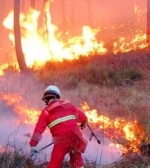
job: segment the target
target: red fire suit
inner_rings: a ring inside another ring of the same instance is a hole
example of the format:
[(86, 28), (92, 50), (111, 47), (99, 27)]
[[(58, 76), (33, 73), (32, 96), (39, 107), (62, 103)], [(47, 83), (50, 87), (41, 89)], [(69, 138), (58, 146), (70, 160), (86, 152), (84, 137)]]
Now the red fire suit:
[(70, 163), (73, 168), (78, 168), (83, 166), (83, 161), (82, 154), (85, 150), (87, 145), (87, 140), (83, 138), (82, 134), (79, 128), (78, 123), (84, 124), (87, 122), (87, 118), (85, 114), (80, 110), (74, 106), (68, 101), (64, 101), (55, 100), (51, 101), (48, 105), (42, 112), (35, 127), (30, 143), (31, 146), (36, 146), (40, 140), (43, 133), (47, 125), (50, 129), (50, 132), (52, 135), (54, 143), (54, 146), (51, 154), (51, 158), (49, 164), (48, 163), (48, 168), (60, 168), (62, 164), (64, 158), (67, 153), (71, 154), (70, 155)]

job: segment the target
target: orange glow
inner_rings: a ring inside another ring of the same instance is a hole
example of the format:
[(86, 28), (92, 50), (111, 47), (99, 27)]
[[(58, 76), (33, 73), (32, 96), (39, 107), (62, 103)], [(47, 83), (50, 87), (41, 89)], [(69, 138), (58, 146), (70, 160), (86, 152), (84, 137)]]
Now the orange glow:
[(14, 111), (18, 113), (22, 119), (20, 120), (23, 120), (23, 123), (30, 124), (35, 124), (37, 121), (38, 117), (40, 113), (40, 111), (39, 110), (31, 109), (27, 107), (24, 105), (25, 106), (21, 105), (23, 106), (19, 105), (17, 105), (14, 107)]
[(37, 122), (38, 117), (40, 113), (40, 111), (38, 110), (33, 109), (28, 107), (25, 103), (26, 102), (22, 101), (22, 97), (18, 94), (2, 94), (1, 97), (1, 99), (6, 101), (6, 103), (8, 106), (12, 106), (13, 107), (13, 111), (19, 115), (19, 120), (17, 121), (18, 125), (19, 123), (34, 124)]
[[(92, 125), (94, 126), (94, 131), (96, 131), (96, 133), (103, 131), (106, 137), (107, 137), (112, 140), (113, 143), (109, 146), (114, 146), (119, 149), (121, 153), (134, 152), (139, 152), (139, 147), (141, 143), (145, 136), (144, 131), (137, 122), (138, 121), (130, 121), (126, 120), (123, 118), (118, 118), (112, 119), (104, 115), (100, 115), (96, 109), (90, 109), (90, 108), (86, 102), (80, 105), (88, 118), (88, 122)], [(5, 100), (7, 106), (11, 106), (12, 110), (18, 115), (18, 117), (16, 121), (16, 125), (24, 123), (24, 124), (31, 125), (35, 125), (41, 112), (41, 111), (36, 109), (30, 108), (28, 106), (23, 99), (20, 94), (1, 94), (1, 100)]]
[[(68, 36), (65, 37), (66, 41), (65, 39), (63, 42), (61, 32), (58, 27), (51, 22), (50, 5), (52, 1), (48, 1), (45, 5), (44, 12), (45, 10), (46, 21), (45, 25), (41, 28), (38, 27), (38, 21), (40, 14), (40, 12), (36, 10), (30, 9), (27, 15), (21, 13), (20, 18), (20, 22), (22, 38), (22, 45), (25, 58), (27, 66), (31, 67), (33, 66), (43, 66), (47, 60), (56, 61), (62, 61), (66, 59), (70, 60), (77, 59), (82, 55), (88, 57), (89, 55), (96, 54), (103, 55), (109, 52), (112, 52), (116, 54), (122, 52), (128, 52), (132, 50), (142, 49), (147, 47), (148, 45), (146, 41), (146, 33), (138, 30), (134, 32), (131, 32), (131, 37), (121, 36), (120, 37), (116, 35), (116, 39), (113, 43), (110, 51), (105, 45), (107, 44), (102, 40), (98, 42), (96, 38), (97, 34), (102, 31), (99, 29), (93, 29), (88, 26), (82, 26), (82, 34), (79, 36), (70, 37), (72, 36), (67, 32), (64, 34), (69, 35), (69, 39), (67, 39)], [(10, 30), (9, 39), (14, 43), (13, 24), (13, 13), (12, 10), (4, 20), (3, 23), (6, 29)], [(110, 25), (110, 30), (117, 30), (119, 26), (115, 28), (115, 25)], [(135, 13), (138, 17), (137, 7), (135, 4)], [(121, 24), (120, 27), (127, 27), (123, 24)]]
[(5, 65), (1, 65), (0, 68), (0, 75), (1, 77), (4, 73), (4, 71), (2, 71), (8, 67), (8, 64), (3, 64)]
[(144, 135), (144, 131), (137, 122), (138, 121), (127, 121), (123, 118), (119, 118), (111, 119), (109, 117), (102, 115), (98, 115), (98, 111), (95, 109), (91, 110), (87, 103), (85, 101), (85, 103), (81, 105), (83, 110), (84, 110), (86, 115), (87, 115), (89, 123), (96, 125), (98, 131), (99, 130), (103, 130), (106, 136), (113, 140), (114, 144), (110, 144), (110, 146), (114, 145), (122, 151), (122, 153), (125, 153), (130, 151), (137, 152), (139, 151), (139, 146), (141, 143), (143, 139)]
[(136, 4), (136, 0), (134, 0), (134, 11), (136, 14), (138, 10), (138, 6)]

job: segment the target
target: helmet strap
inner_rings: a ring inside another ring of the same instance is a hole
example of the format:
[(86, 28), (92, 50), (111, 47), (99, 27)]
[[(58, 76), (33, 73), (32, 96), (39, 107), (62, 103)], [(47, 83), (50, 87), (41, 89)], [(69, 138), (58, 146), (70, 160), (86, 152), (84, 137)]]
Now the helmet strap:
[(55, 95), (52, 96), (44, 100), (47, 106), (52, 100), (58, 100), (57, 96)]

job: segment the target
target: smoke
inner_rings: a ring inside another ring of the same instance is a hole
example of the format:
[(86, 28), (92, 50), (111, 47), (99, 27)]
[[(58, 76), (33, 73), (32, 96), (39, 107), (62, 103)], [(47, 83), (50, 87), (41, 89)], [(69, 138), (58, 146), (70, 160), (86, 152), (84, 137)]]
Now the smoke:
[[(1, 122), (0, 134), (2, 135), (0, 139), (0, 144), (3, 148), (8, 147), (13, 151), (16, 149), (21, 150), (25, 153), (29, 153), (30, 150), (29, 143), (35, 124), (27, 124), (22, 121), (22, 114), (18, 113), (14, 110), (14, 107), (19, 104), (28, 104), (28, 108), (34, 108), (38, 110), (44, 108), (43, 104), (41, 102), (41, 97), (45, 88), (44, 84), (42, 84), (36, 76), (23, 74), (7, 73), (5, 75), (0, 77), (0, 93), (1, 97), (0, 102), (0, 124)], [(101, 165), (110, 164), (120, 158), (120, 152), (116, 148), (108, 146), (111, 142), (110, 140), (104, 137), (100, 134), (98, 137), (102, 143), (98, 145), (94, 138), (90, 141), (88, 141), (88, 146), (85, 153), (83, 155), (85, 163), (88, 162), (93, 162), (94, 164)], [(43, 137), (38, 146), (39, 149), (49, 144), (53, 141), (48, 129), (43, 133)], [(41, 159), (49, 160), (53, 144), (51, 146), (46, 149), (39, 154)], [(85, 132), (83, 129), (83, 133), (87, 140), (89, 139), (91, 133), (86, 127)], [(14, 95), (20, 95), (22, 99), (21, 100), (16, 96), (17, 99), (15, 99)], [(68, 154), (65, 159), (67, 160), (69, 159)], [(7, 95), (6, 97), (3, 95)]]
[(120, 158), (121, 160), (121, 154), (119, 150), (115, 147), (114, 146), (110, 146), (110, 145), (112, 142), (108, 139), (105, 137), (104, 137), (102, 142), (100, 143), (102, 144), (97, 144), (97, 140), (96, 142), (94, 138), (93, 140), (88, 142), (88, 146), (84, 155), (85, 162), (91, 162), (96, 165), (100, 167), (100, 166), (109, 165), (119, 160)]
[[(82, 26), (89, 26), (92, 28), (98, 29), (100, 31), (97, 37), (97, 41), (102, 41), (107, 42), (112, 44), (118, 37), (131, 36), (136, 33), (138, 28), (138, 32), (142, 32), (146, 33), (146, 0), (128, 0), (124, 1), (114, 0), (113, 2), (109, 0), (102, 1), (96, 0), (91, 1), (87, 0), (78, 1), (76, 0), (64, 0), (62, 4), (60, 0), (55, 0), (51, 5), (50, 11), (52, 23), (58, 27), (58, 36), (63, 32), (65, 31), (65, 36), (63, 36), (63, 39), (66, 39), (67, 34), (70, 36), (82, 35)], [(16, 58), (15, 54), (14, 47), (8, 37), (9, 32), (2, 24), (4, 20), (7, 16), (9, 12), (13, 10), (13, 2), (14, 1), (10, 0), (5, 2), (4, 1), (0, 3), (0, 29), (1, 33), (0, 48), (1, 62), (2, 64), (7, 63), (12, 61), (16, 63)], [(40, 16), (38, 25), (40, 27), (44, 27), (43, 12), (43, 1), (36, 1), (36, 10), (40, 11)], [(21, 1), (20, 7), (20, 11), (28, 15), (30, 5), (30, 1)]]
[[(29, 143), (30, 137), (34, 128), (34, 124), (26, 124), (21, 121), (22, 115), (14, 110), (14, 107), (19, 104), (29, 108), (40, 110), (44, 107), (44, 105), (41, 100), (45, 86), (37, 77), (32, 75), (7, 73), (4, 76), (0, 77), (0, 93), (1, 97), (0, 102), (0, 124), (1, 122), (0, 134), (2, 135), (0, 139), (0, 145), (6, 147), (4, 146), (8, 145), (14, 148), (19, 148), (23, 146), (27, 149), (29, 148)], [(132, 0), (121, 1), (117, 0), (113, 1), (107, 0), (103, 1), (95, 0), (91, 1), (91, 7), (92, 8), (88, 9), (88, 1), (86, 0), (81, 1), (69, 0), (65, 0), (65, 10), (60, 9), (62, 8), (59, 0), (55, 0), (51, 5), (51, 9), (52, 23), (58, 26), (60, 30), (68, 30), (74, 34), (80, 34), (82, 30), (82, 26), (89, 25), (94, 28), (99, 28), (104, 27), (111, 28), (111, 25), (121, 24), (130, 21), (130, 26), (132, 27), (132, 23), (140, 23), (140, 25), (145, 25), (141, 28), (145, 29), (146, 24), (145, 23), (146, 17), (141, 21), (137, 20), (135, 11), (134, 10), (135, 4), (138, 8), (138, 13), (142, 16), (142, 10), (146, 8), (146, 0), (136, 0), (134, 5)], [(84, 155), (85, 162), (90, 160), (91, 161), (98, 165), (103, 165), (110, 164), (120, 158), (120, 152), (115, 147), (111, 147), (108, 145), (112, 142), (108, 139), (100, 135), (99, 137), (102, 143), (98, 145), (94, 138), (89, 142), (88, 147)], [(1, 37), (0, 46), (1, 64), (10, 62), (15, 57), (15, 53), (11, 52), (12, 50), (12, 45), (8, 38), (8, 31), (0, 24)], [(6, 1), (0, 2), (0, 22), (2, 23), (4, 19), (13, 8), (13, 0)], [(52, 140), (51, 136), (46, 132), (43, 134), (43, 138), (39, 144), (39, 147), (50, 143)], [(25, 13), (28, 11), (29, 5), (30, 5), (28, 0), (25, 5), (23, 0), (21, 6), (21, 11)], [(106, 33), (112, 36), (120, 33), (124, 35), (123, 29), (119, 30), (117, 29), (115, 33), (114, 32)], [(36, 7), (38, 11), (42, 11), (41, 6), (41, 1), (37, 1)], [(46, 150), (47, 156), (48, 160), (52, 147), (50, 147)], [(17, 97), (21, 97), (22, 99), (11, 101), (14, 99), (14, 95), (17, 95)], [(85, 134), (86, 138), (90, 139), (86, 131)], [(61, 23), (65, 20), (65, 26)], [(62, 15), (62, 11), (65, 11), (64, 15)], [(102, 38), (101, 33), (98, 38)], [(6, 95), (7, 99), (2, 97)], [(11, 104), (7, 102), (12, 101)], [(126, 33), (130, 33), (127, 30)], [(90, 15), (87, 13), (90, 12)], [(130, 30), (130, 27), (127, 29)]]
[(6, 144), (8, 140), (11, 136), (11, 140), (17, 135), (17, 137), (30, 132), (32, 130), (27, 128), (29, 127), (21, 121), (23, 114), (17, 113), (14, 109), (16, 105), (21, 104), (19, 105), (24, 105), (29, 108), (42, 109), (42, 105), (40, 101), (41, 99), (42, 92), (44, 89), (44, 85), (42, 85), (37, 78), (31, 75), (20, 74), (10, 73), (6, 73), (5, 75), (0, 77), (0, 93), (1, 97), (0, 102), (0, 122), (2, 126), (0, 129), (0, 131), (3, 135), (0, 140), (0, 144)]
[(109, 165), (121, 159), (121, 151), (114, 146), (112, 141), (105, 136), (104, 133), (105, 132), (100, 132), (93, 129), (94, 132), (98, 139), (101, 143), (99, 144), (94, 136), (90, 140), (91, 136), (91, 132), (88, 128), (88, 127), (83, 130), (83, 133), (85, 137), (88, 141), (88, 145), (86, 150), (83, 156), (85, 163), (89, 163), (90, 162), (99, 167), (106, 165)]

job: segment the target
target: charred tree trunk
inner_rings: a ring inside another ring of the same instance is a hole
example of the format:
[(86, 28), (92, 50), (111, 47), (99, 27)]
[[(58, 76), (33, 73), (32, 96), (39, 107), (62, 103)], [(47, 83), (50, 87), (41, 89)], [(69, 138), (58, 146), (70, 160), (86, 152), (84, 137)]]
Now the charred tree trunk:
[(43, 11), (41, 12), (45, 13), (45, 5), (47, 2), (47, 0), (43, 0), (43, 8), (42, 6)]
[(31, 0), (31, 6), (34, 10), (35, 8), (35, 0)]
[(47, 0), (43, 0), (42, 11), (41, 10), (42, 19), (42, 23), (43, 25), (43, 21), (44, 19), (44, 23), (46, 19), (45, 20), (46, 15), (45, 10), (45, 6), (47, 2)]
[(147, 42), (150, 43), (150, 0), (147, 0)]
[(14, 33), (15, 43), (15, 47), (17, 59), (19, 66), (21, 72), (27, 71), (27, 67), (25, 61), (22, 49), (21, 41), (21, 37), (20, 24), (20, 0), (14, 0)]
[(40, 11), (41, 13), (39, 17), (39, 25), (38, 23), (39, 27), (41, 27), (43, 26), (43, 20), (45, 23), (45, 5), (47, 2), (47, 0), (44, 0), (39, 3), (41, 4)]
[(45, 29), (46, 27), (45, 31), (45, 35), (48, 46), (48, 48), (50, 44), (49, 43), (49, 23), (50, 25), (49, 20), (48, 14), (49, 12), (49, 7), (46, 5), (49, 5), (47, 0), (45, 0), (44, 7), (44, 19)]

